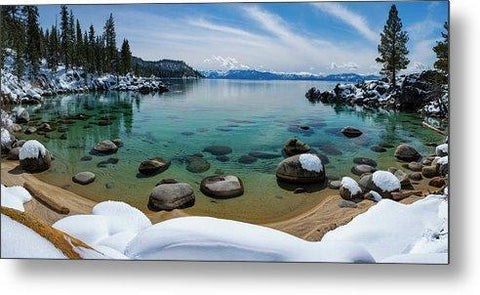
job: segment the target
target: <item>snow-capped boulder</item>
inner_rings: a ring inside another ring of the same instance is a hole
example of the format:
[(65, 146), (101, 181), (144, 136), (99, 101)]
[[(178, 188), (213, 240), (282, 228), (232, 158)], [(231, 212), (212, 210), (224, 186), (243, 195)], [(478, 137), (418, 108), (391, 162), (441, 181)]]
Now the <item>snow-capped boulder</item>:
[(192, 188), (189, 184), (185, 183), (165, 183), (155, 187), (150, 195), (148, 203), (148, 208), (153, 211), (168, 210), (187, 208), (193, 206), (195, 201), (195, 197), (194, 192)]
[(448, 155), (448, 144), (446, 143), (439, 145), (436, 148), (436, 155), (440, 157), (443, 157)]
[(343, 177), (341, 181), (340, 191), (339, 192), (341, 197), (346, 200), (360, 200), (362, 197), (362, 190), (358, 184), (355, 180), (349, 177)]
[(302, 141), (295, 138), (293, 138), (288, 140), (285, 144), (283, 149), (284, 153), (288, 156), (292, 156), (309, 152), (310, 150), (310, 146)]
[(242, 180), (236, 176), (230, 175), (222, 175), (220, 176), (212, 176), (204, 178), (200, 184), (200, 188), (201, 192), (210, 197), (222, 199), (231, 198), (240, 196), (244, 193), (244, 189)]
[(4, 154), (8, 153), (12, 147), (13, 144), (15, 140), (15, 137), (12, 135), (10, 133), (6, 128), (5, 130), (2, 126), (0, 133), (1, 153)]
[(21, 107), (17, 107), (12, 110), (15, 112), (15, 121), (18, 123), (26, 123), (30, 121), (30, 117), (28, 112), (25, 108)]
[(39, 172), (44, 171), (50, 168), (51, 164), (51, 155), (49, 151), (39, 142), (35, 140), (29, 140), (23, 144), (20, 150), (19, 155), (20, 164), (23, 170), (30, 172)]
[(391, 198), (391, 193), (400, 191), (401, 187), (400, 181), (391, 173), (387, 171), (377, 171), (372, 174), (364, 176), (360, 179), (359, 183), (361, 188), (365, 191), (370, 191), (372, 190), (378, 192), (382, 197), (387, 198)]
[(313, 154), (300, 154), (302, 155), (297, 155), (287, 158), (280, 162), (277, 168), (276, 175), (277, 179), (284, 182), (298, 184), (321, 183), (325, 181), (325, 171), (324, 166), (322, 162), (318, 156)]
[(396, 148), (394, 156), (398, 159), (404, 161), (410, 162), (420, 160), (421, 156), (415, 149), (407, 144), (401, 144)]
[(449, 168), (448, 155), (437, 159), (436, 164), (436, 170), (438, 171), (439, 175), (445, 176), (448, 174)]

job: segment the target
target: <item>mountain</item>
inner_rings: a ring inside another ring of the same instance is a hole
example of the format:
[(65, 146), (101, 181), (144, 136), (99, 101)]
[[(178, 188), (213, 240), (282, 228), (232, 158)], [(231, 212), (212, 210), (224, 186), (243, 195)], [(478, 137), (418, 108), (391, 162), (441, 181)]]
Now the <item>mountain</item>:
[(364, 75), (353, 73), (332, 74), (326, 75), (321, 75), (309, 73), (292, 73), (276, 72), (262, 71), (251, 69), (236, 69), (224, 71), (211, 70), (201, 71), (201, 72), (205, 78), (214, 79), (235, 79), (258, 80), (308, 80), (329, 81), (358, 82), (366, 80), (380, 79), (380, 76), (374, 75)]
[(202, 78), (203, 76), (201, 73), (188, 65), (184, 61), (164, 59), (157, 61), (146, 61), (140, 58), (136, 57), (132, 57), (132, 68), (142, 76), (147, 76), (154, 75), (158, 77), (165, 78)]

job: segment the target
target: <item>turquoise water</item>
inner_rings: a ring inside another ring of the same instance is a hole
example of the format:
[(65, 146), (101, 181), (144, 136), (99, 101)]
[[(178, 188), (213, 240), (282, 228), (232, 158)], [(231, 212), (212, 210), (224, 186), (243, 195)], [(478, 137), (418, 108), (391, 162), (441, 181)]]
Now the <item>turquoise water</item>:
[[(381, 168), (401, 165), (393, 160), (393, 148), (384, 153), (376, 153), (370, 150), (371, 146), (380, 143), (398, 144), (406, 141), (423, 154), (431, 153), (434, 149), (425, 144), (442, 141), (440, 137), (421, 126), (421, 119), (415, 115), (362, 109), (357, 107), (333, 106), (308, 103), (303, 94), (312, 86), (322, 89), (333, 89), (335, 82), (299, 81), (172, 80), (169, 92), (164, 94), (142, 95), (134, 93), (115, 92), (65, 95), (52, 98), (40, 107), (30, 109), (34, 117), (33, 125), (46, 120), (56, 127), (68, 128), (67, 139), (60, 139), (61, 132), (55, 131), (42, 135), (23, 136), (26, 138), (37, 138), (54, 154), (55, 160), (51, 169), (38, 177), (97, 201), (110, 200), (123, 200), (145, 211), (149, 194), (157, 182), (164, 178), (175, 178), (180, 181), (190, 183), (196, 190), (196, 205), (186, 211), (192, 214), (208, 215), (254, 222), (276, 221), (291, 217), (314, 206), (329, 190), (324, 190), (309, 194), (296, 194), (278, 185), (275, 178), (275, 168), (282, 158), (270, 159), (260, 159), (251, 164), (238, 163), (238, 159), (252, 151), (262, 151), (280, 155), (282, 147), (287, 139), (296, 137), (309, 144), (318, 152), (328, 157), (329, 162), (326, 166), (327, 175), (332, 178), (351, 175), (352, 159), (356, 157), (368, 157), (376, 160)], [(203, 195), (197, 188), (202, 178), (217, 173), (235, 174), (244, 180), (245, 194), (238, 198), (227, 200), (214, 200)], [(233, 149), (227, 162), (218, 161), (212, 154), (203, 152), (204, 157), (210, 164), (210, 169), (202, 173), (193, 173), (186, 170), (186, 156), (201, 153), (208, 145), (226, 145)], [(159, 157), (173, 161), (170, 168), (161, 174), (148, 178), (137, 178), (137, 169), (140, 162), (153, 157)], [(92, 161), (80, 161), (82, 157), (88, 155), (92, 147), (101, 140), (121, 138), (125, 144), (116, 154), (109, 156), (93, 156)], [(82, 171), (93, 171), (97, 176), (96, 182), (86, 186), (75, 185), (71, 180), (72, 175)], [(337, 131), (348, 124), (360, 129), (364, 134), (357, 138), (347, 138)], [(104, 163), (111, 157), (118, 159), (118, 164)], [(308, 125), (311, 129), (303, 132), (298, 125)], [(86, 114), (87, 120), (79, 120), (78, 114)], [(99, 126), (99, 121), (106, 122), (111, 125)]]

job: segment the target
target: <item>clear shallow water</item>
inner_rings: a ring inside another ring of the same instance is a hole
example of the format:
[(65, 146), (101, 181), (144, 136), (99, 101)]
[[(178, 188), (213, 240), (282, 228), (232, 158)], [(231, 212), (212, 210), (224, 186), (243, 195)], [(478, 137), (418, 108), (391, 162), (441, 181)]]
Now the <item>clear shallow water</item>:
[[(312, 81), (248, 81), (216, 80), (172, 81), (171, 92), (160, 95), (145, 95), (115, 92), (59, 96), (48, 100), (43, 106), (30, 110), (36, 120), (31, 124), (47, 121), (56, 126), (68, 126), (67, 139), (60, 139), (61, 132), (56, 131), (43, 135), (23, 136), (38, 139), (56, 156), (52, 168), (38, 176), (43, 180), (76, 192), (95, 201), (112, 200), (122, 200), (145, 211), (149, 195), (155, 184), (163, 178), (174, 178), (182, 182), (190, 183), (196, 190), (196, 206), (185, 210), (191, 214), (206, 215), (252, 222), (270, 222), (287, 219), (311, 208), (330, 192), (326, 189), (310, 194), (296, 194), (278, 185), (275, 178), (275, 168), (282, 158), (264, 160), (260, 159), (253, 164), (240, 164), (237, 159), (253, 150), (280, 154), (283, 145), (288, 138), (296, 137), (309, 144), (320, 153), (328, 157), (329, 162), (326, 166), (327, 176), (332, 178), (350, 175), (354, 157), (368, 157), (376, 160), (381, 168), (401, 165), (393, 160), (393, 148), (384, 153), (376, 153), (370, 150), (371, 146), (382, 142), (396, 145), (406, 141), (423, 154), (431, 153), (435, 149), (424, 144), (431, 142), (441, 142), (441, 137), (421, 126), (421, 119), (413, 114), (392, 113), (340, 106), (312, 105), (304, 97), (305, 91), (313, 86), (322, 89), (332, 89), (336, 83)], [(245, 194), (238, 198), (226, 200), (214, 200), (203, 195), (198, 189), (200, 182), (204, 177), (218, 173), (234, 174), (243, 179), (245, 186)], [(202, 153), (211, 166), (205, 173), (192, 173), (186, 170), (185, 156), (202, 152), (208, 145), (227, 145), (233, 149), (228, 162), (219, 162), (213, 155)], [(158, 156), (173, 162), (167, 171), (149, 178), (137, 178), (137, 171), (140, 161)], [(102, 139), (122, 138), (124, 145), (116, 154), (108, 156), (93, 156), (92, 161), (79, 161), (82, 157), (88, 155), (92, 147)], [(97, 177), (95, 183), (85, 186), (74, 184), (71, 180), (72, 175), (82, 171), (93, 171)], [(338, 130), (348, 124), (364, 131), (362, 136), (353, 139), (344, 137)], [(112, 125), (100, 126), (95, 123), (106, 118), (112, 121)], [(113, 157), (119, 160), (117, 164), (98, 164)], [(79, 120), (70, 118), (79, 114), (87, 114), (88, 120)], [(300, 131), (297, 125), (308, 125), (311, 129), (307, 131)]]

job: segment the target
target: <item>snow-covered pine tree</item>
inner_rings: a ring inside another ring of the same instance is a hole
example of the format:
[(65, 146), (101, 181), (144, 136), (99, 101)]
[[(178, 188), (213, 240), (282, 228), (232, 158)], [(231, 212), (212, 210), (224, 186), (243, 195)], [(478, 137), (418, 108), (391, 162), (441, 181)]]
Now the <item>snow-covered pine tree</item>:
[(398, 71), (406, 68), (410, 61), (407, 57), (409, 52), (406, 45), (409, 39), (407, 32), (402, 30), (402, 22), (398, 15), (398, 11), (395, 5), (392, 5), (390, 9), (388, 18), (381, 35), (380, 43), (378, 46), (378, 51), (380, 56), (376, 58), (376, 62), (384, 64), (380, 72), (380, 73), (389, 76), (391, 85), (396, 88), (396, 75)]

